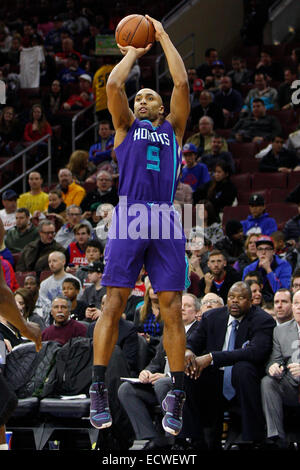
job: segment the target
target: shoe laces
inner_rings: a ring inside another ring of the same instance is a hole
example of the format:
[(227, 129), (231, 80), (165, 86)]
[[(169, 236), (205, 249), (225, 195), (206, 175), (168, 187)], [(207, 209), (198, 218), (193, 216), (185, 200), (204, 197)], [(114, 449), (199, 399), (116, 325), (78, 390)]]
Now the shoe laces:
[(175, 398), (174, 403), (173, 413), (172, 413), (175, 419), (179, 420), (181, 416), (181, 413), (184, 401), (183, 399), (184, 397), (183, 393), (179, 393), (181, 394), (175, 394)]
[(96, 385), (97, 389), (97, 393), (96, 393), (94, 398), (96, 402), (96, 409), (100, 411), (98, 412), (103, 412), (106, 410), (107, 406), (107, 401), (106, 396), (105, 389), (104, 385), (100, 384), (98, 384)]

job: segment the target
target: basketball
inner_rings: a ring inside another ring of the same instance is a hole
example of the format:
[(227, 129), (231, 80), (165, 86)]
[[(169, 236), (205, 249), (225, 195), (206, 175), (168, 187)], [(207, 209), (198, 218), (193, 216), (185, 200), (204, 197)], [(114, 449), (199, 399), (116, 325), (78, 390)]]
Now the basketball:
[(148, 20), (145, 16), (137, 14), (133, 14), (125, 17), (120, 21), (116, 29), (115, 34), (116, 42), (122, 46), (132, 46), (136, 48), (145, 48), (149, 43), (153, 43), (155, 40), (155, 30), (152, 23)]

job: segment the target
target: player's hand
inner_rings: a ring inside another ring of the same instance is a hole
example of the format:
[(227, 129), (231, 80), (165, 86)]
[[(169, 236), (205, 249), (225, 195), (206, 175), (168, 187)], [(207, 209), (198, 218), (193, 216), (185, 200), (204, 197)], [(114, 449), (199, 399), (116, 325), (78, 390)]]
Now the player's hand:
[(146, 14), (145, 17), (153, 24), (155, 31), (155, 37), (156, 41), (159, 41), (160, 39), (161, 34), (165, 32), (164, 28), (163, 27), (162, 23)]
[(152, 44), (148, 44), (145, 48), (136, 48), (132, 46), (122, 46), (119, 44), (117, 44), (120, 51), (124, 56), (129, 53), (133, 53), (136, 55), (136, 59), (140, 58), (142, 56), (148, 52), (152, 46)]
[(24, 322), (24, 327), (25, 328), (20, 331), (21, 335), (27, 338), (35, 343), (37, 353), (42, 347), (42, 342), (41, 331), (39, 325), (35, 323), (31, 322), (26, 322), (25, 324)]

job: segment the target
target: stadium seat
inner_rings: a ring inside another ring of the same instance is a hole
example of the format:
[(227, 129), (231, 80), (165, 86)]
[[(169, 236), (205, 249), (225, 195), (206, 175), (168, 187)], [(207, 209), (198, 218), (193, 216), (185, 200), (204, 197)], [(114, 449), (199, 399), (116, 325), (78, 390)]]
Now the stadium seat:
[(252, 191), (254, 190), (248, 191), (240, 191), (237, 198), (238, 200), (238, 204), (243, 205), (248, 204), (249, 199), (251, 194), (260, 194), (264, 197), (265, 203), (271, 202), (270, 197), (270, 193), (268, 189), (262, 189), (264, 190)]
[(228, 148), (229, 150), (232, 154), (234, 158), (238, 158), (242, 159), (246, 157), (254, 157), (257, 152), (257, 147), (256, 143), (251, 142), (247, 143), (237, 142), (229, 142), (228, 144)]
[(298, 210), (298, 206), (295, 204), (280, 202), (277, 203), (273, 202), (275, 203), (270, 203), (266, 204), (266, 210), (270, 216), (274, 218), (276, 221), (279, 230), (282, 230), (286, 222), (291, 218), (299, 214)]
[(40, 274), (40, 282), (41, 282), (49, 277), (53, 274), (51, 271), (42, 271)]
[(243, 157), (239, 159), (239, 171), (242, 173), (250, 172), (251, 173), (255, 173), (259, 171), (259, 160), (258, 160), (253, 157), (249, 158), (245, 158)]
[(248, 205), (240, 205), (236, 206), (225, 206), (223, 210), (223, 216), (222, 221), (223, 229), (225, 229), (226, 224), (229, 220), (233, 219), (238, 220), (244, 220), (248, 217), (249, 213), (249, 209)]
[(231, 181), (236, 187), (238, 192), (241, 188), (241, 190), (251, 190), (251, 177), (250, 173), (247, 172), (247, 173), (236, 174), (231, 176)]
[(287, 175), (288, 174), (279, 172), (275, 173), (270, 173), (256, 172), (256, 173), (252, 175), (252, 189), (256, 190), (268, 188), (268, 189), (275, 188), (279, 188), (286, 189), (287, 187)]
[(289, 190), (290, 191), (294, 189), (294, 188), (300, 184), (300, 171), (295, 171), (288, 174), (288, 182), (287, 187)]
[(283, 202), (284, 202), (289, 192), (289, 190), (288, 189), (278, 188), (270, 188), (268, 192), (269, 192), (269, 197), (268, 202), (272, 203)]

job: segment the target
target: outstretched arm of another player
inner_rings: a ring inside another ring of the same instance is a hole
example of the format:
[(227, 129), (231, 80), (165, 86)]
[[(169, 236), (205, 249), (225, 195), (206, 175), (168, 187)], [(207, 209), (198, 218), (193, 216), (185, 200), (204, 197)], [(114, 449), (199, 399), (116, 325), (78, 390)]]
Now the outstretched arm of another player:
[(170, 103), (170, 114), (166, 117), (171, 123), (174, 129), (179, 145), (182, 145), (182, 140), (185, 130), (186, 124), (190, 111), (190, 103), (188, 77), (184, 63), (179, 53), (173, 44), (160, 22), (152, 18), (148, 15), (145, 15), (149, 21), (151, 21), (155, 29), (155, 39), (160, 42), (166, 57), (168, 63), (169, 69), (174, 85)]
[[(124, 86), (127, 78), (136, 60), (150, 50), (151, 44), (145, 48), (135, 48), (131, 46), (121, 47), (123, 46), (117, 45), (124, 56), (120, 62), (114, 67), (109, 76), (106, 87), (108, 104), (108, 108), (112, 117), (114, 127), (116, 131), (122, 129), (127, 130), (132, 124), (134, 120), (134, 116), (129, 106)], [(119, 143), (115, 142), (115, 148)]]
[[(11, 291), (6, 284), (1, 263), (0, 260), (0, 313), (6, 320), (17, 328), (21, 334), (23, 336), (36, 343), (36, 350), (39, 351), (42, 346), (40, 329), (38, 325), (34, 323), (28, 322), (24, 319), (19, 310), (14, 299), (14, 297)], [(4, 237), (4, 229), (3, 224), (0, 218), (0, 246), (2, 245)]]

